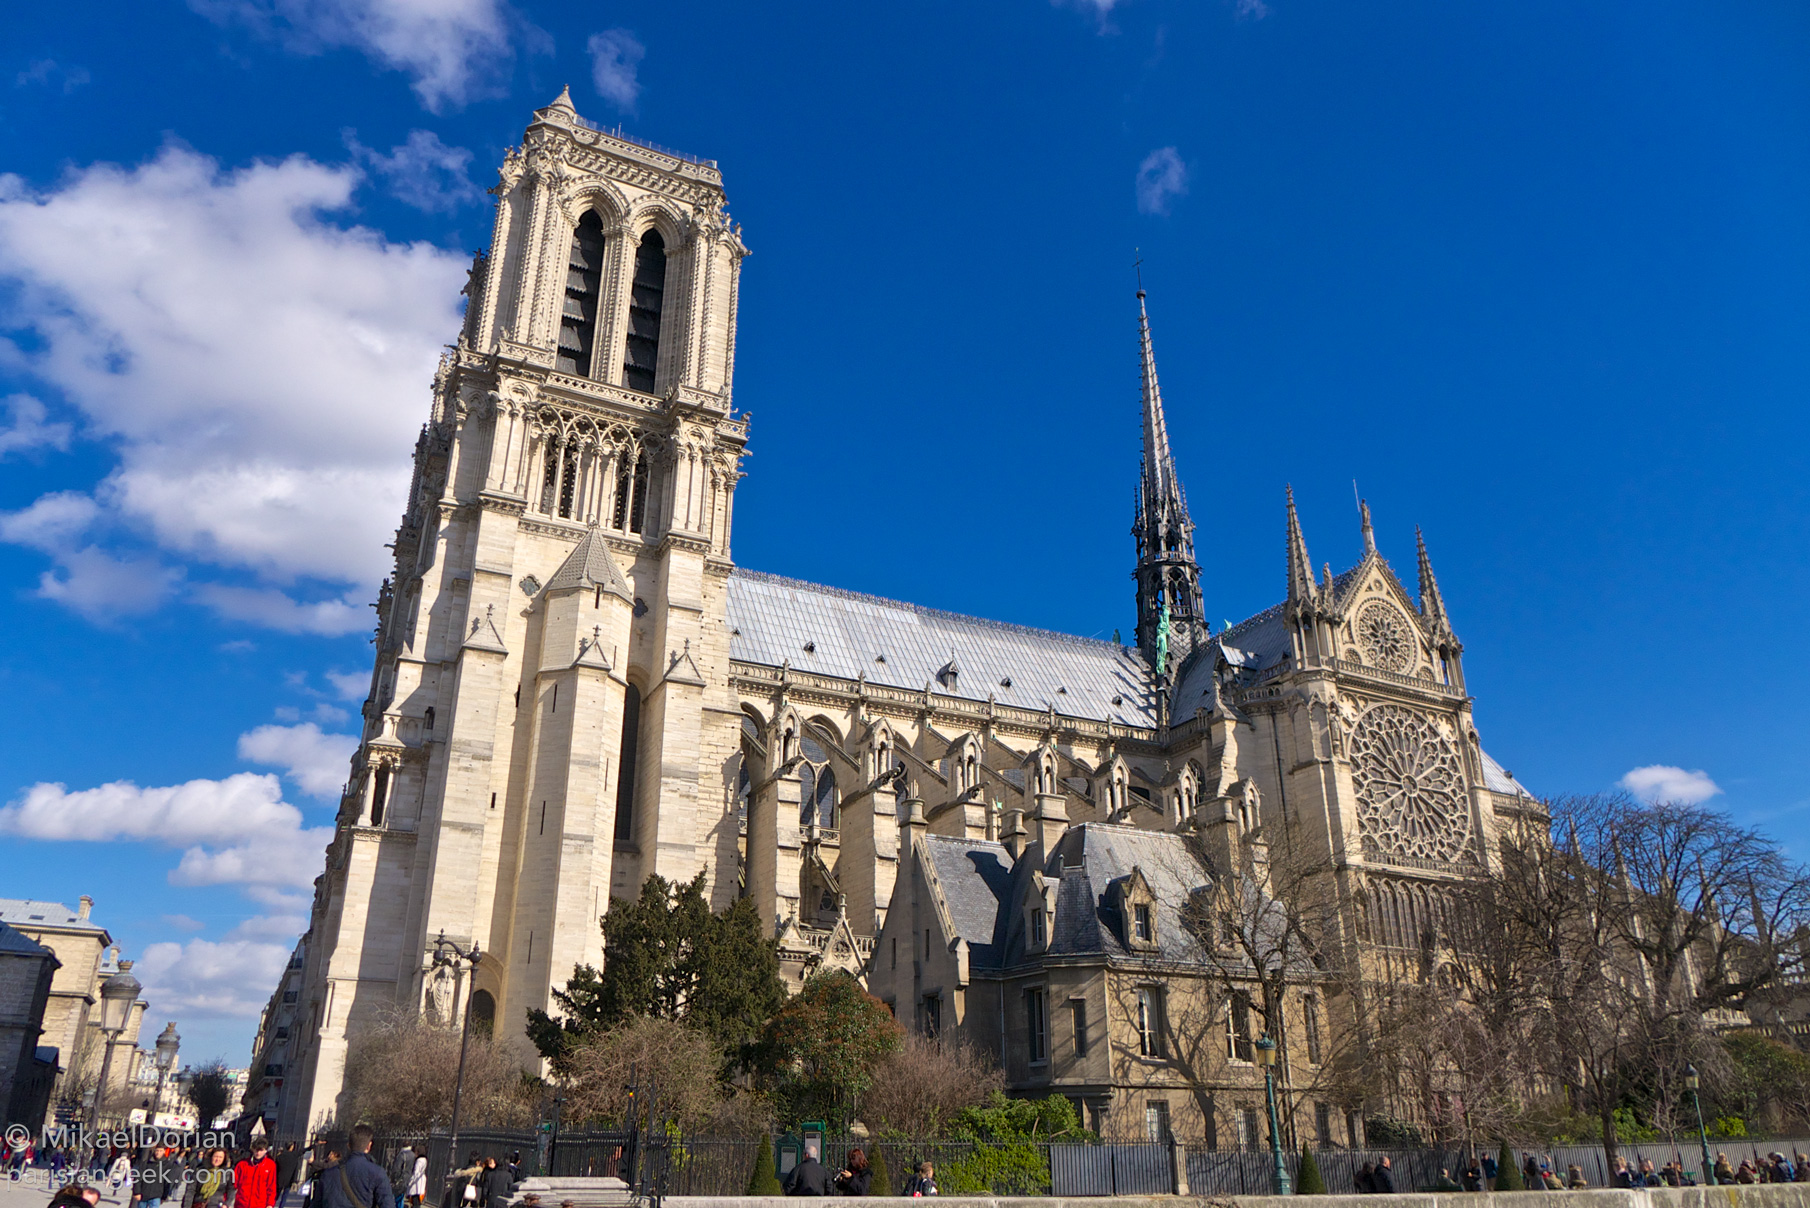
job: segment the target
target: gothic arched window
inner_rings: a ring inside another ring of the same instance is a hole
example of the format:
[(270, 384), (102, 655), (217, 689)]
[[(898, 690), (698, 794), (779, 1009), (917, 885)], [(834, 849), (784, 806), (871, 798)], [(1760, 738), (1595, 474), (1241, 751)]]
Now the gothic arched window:
[(494, 1029), (496, 1006), (495, 1000), (489, 991), (479, 989), (473, 992), (470, 999), (469, 1008), (472, 1018), (473, 1030), (482, 1035), (490, 1035)]
[(578, 451), (574, 442), (568, 441), (564, 445), (560, 462), (561, 474), (558, 495), (558, 515), (564, 519), (572, 516), (578, 473)]
[(646, 514), (646, 499), (649, 483), (649, 469), (647, 456), (644, 450), (638, 455), (632, 468), (623, 468), (618, 471), (612, 528), (637, 533), (643, 532)]
[(591, 376), (596, 327), (596, 315), (604, 244), (601, 220), (595, 211), (587, 211), (578, 222), (571, 245), (556, 365), (557, 371), (583, 377)]
[(659, 231), (650, 229), (643, 237), (637, 250), (629, 310), (623, 382), (628, 388), (650, 394), (655, 392), (655, 378), (661, 326), (667, 259), (664, 241)]
[(388, 765), (381, 765), (376, 769), (372, 800), (371, 825), (375, 827), (382, 824), (390, 781), (390, 770)]
[(641, 694), (635, 685), (629, 684), (624, 693), (620, 752), (618, 769), (614, 839), (616, 846), (632, 844), (634, 793), (638, 747), (638, 731)]
[(800, 825), (807, 828), (813, 824), (825, 829), (835, 829), (838, 794), (835, 774), (829, 764), (829, 753), (818, 741), (808, 733), (802, 737), (801, 750), (804, 760), (799, 769), (801, 810)]

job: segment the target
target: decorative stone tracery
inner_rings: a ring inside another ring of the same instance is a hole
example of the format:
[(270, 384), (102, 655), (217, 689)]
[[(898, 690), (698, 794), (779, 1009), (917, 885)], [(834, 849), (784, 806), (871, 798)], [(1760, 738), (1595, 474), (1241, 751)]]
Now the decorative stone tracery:
[(1453, 862), (1463, 857), (1470, 839), (1470, 813), (1466, 799), (1466, 785), (1456, 748), (1429, 719), (1398, 705), (1381, 704), (1361, 715), (1352, 735), (1352, 775), (1359, 806), (1360, 828), (1367, 842), (1386, 855)]
[(1359, 614), (1356, 626), (1357, 638), (1366, 662), (1385, 670), (1400, 673), (1410, 670), (1414, 663), (1414, 640), (1407, 622), (1392, 605), (1379, 600), (1368, 603)]

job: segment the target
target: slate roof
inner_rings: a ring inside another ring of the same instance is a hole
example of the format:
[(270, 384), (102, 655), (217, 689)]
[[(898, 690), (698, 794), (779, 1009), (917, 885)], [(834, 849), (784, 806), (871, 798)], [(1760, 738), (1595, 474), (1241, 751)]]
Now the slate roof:
[(1137, 869), (1148, 883), (1155, 902), (1154, 922), (1159, 950), (1164, 959), (1199, 960), (1207, 954), (1183, 924), (1182, 910), (1193, 892), (1207, 883), (1207, 873), (1195, 859), (1182, 835), (1103, 823), (1084, 823), (1069, 827), (1046, 866), (1046, 876), (1063, 876), (1049, 950), (1052, 955), (1089, 953), (1124, 958), (1135, 955), (1119, 940), (1125, 928), (1114, 903), (1114, 886)]
[(970, 966), (997, 967), (999, 954), (996, 944), (1002, 905), (1008, 898), (1013, 868), (1010, 855), (1000, 843), (928, 834), (923, 836), (924, 852), (936, 876), (958, 937), (967, 939), (970, 947)]
[(594, 524), (544, 586), (543, 592), (575, 588), (592, 588), (601, 585), (606, 591), (632, 603), (633, 594), (623, 574), (615, 561), (599, 528)]
[(7, 953), (31, 956), (54, 955), (51, 950), (4, 922), (0, 922), (0, 953)]
[(1492, 791), (1506, 795), (1533, 796), (1527, 789), (1486, 752), (1482, 752), (1482, 757), (1485, 786)]
[[(797, 669), (853, 680), (864, 673), (868, 682), (915, 691), (930, 682), (938, 693), (983, 702), (991, 695), (1003, 704), (1081, 718), (1150, 727), (1156, 725), (1150, 671), (1138, 651), (1113, 643), (958, 614), (738, 568), (729, 578), (727, 609), (732, 659), (775, 667), (786, 661)], [(935, 681), (953, 656), (961, 671), (953, 686)]]
[(0, 898), (0, 922), (21, 926), (42, 925), (104, 931), (102, 927), (90, 920), (81, 920), (75, 911), (60, 903), (43, 900)]

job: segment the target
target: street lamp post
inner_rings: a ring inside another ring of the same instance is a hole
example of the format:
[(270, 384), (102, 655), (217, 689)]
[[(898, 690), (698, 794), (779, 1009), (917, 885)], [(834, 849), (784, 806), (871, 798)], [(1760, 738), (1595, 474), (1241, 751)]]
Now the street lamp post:
[(130, 975), (132, 961), (120, 961), (117, 972), (103, 982), (100, 988), (101, 1006), (100, 1028), (104, 1038), (103, 1060), (88, 1123), (90, 1138), (98, 1132), (100, 1115), (105, 1098), (114, 1046), (119, 1035), (127, 1025), (132, 1007), (142, 989), (141, 983)]
[(451, 1136), (449, 1146), (450, 1160), (457, 1170), (458, 1156), (457, 1149), (462, 1096), (462, 1088), (470, 1030), (472, 986), (475, 981), (475, 969), (482, 955), (478, 944), (474, 941), (469, 950), (461, 948), (458, 943), (447, 939), (442, 930), (436, 940), (432, 963), (435, 968), (451, 968), (456, 972), (461, 963), (468, 964), (472, 973), (467, 976), (467, 992), (462, 1022), (461, 1041), (450, 1127)]
[(157, 1091), (153, 1104), (151, 1124), (156, 1125), (156, 1115), (163, 1111), (165, 1081), (176, 1060), (181, 1040), (175, 1029), (176, 1025), (173, 1021), (168, 1023), (155, 1042), (155, 1061), (158, 1071)]
[(1698, 1092), (1700, 1081), (1698, 1072), (1693, 1064), (1687, 1064), (1685, 1071), (1685, 1084), (1691, 1093), (1699, 1127), (1699, 1134), (1703, 1166), (1702, 1171), (1704, 1185), (1716, 1185), (1717, 1181), (1709, 1151), (1700, 1100)]
[(1266, 1033), (1254, 1043), (1254, 1057), (1264, 1070), (1270, 1129), (1270, 1142), (1274, 1166), (1273, 1182), (1275, 1194), (1285, 1196), (1294, 1194), (1282, 1150), (1274, 1080), (1274, 1069), (1277, 1053), (1277, 1043)]

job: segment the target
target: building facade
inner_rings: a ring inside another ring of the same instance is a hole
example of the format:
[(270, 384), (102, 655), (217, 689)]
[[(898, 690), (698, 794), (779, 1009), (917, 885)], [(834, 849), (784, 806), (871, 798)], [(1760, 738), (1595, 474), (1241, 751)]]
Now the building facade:
[(56, 902), (27, 899), (0, 899), (0, 921), (53, 953), (56, 964), (42, 1019), (40, 1046), (55, 1050), (58, 1067), (52, 1101), (53, 1110), (71, 1119), (80, 1117), (86, 1095), (94, 1089), (104, 1063), (105, 1048), (110, 1042), (114, 1051), (108, 1070), (107, 1100), (123, 1100), (139, 1062), (138, 1037), (147, 1003), (141, 1000), (133, 1004), (125, 1028), (109, 1041), (100, 1028), (100, 983), (120, 970), (120, 954), (106, 929), (91, 919), (93, 898), (82, 895), (75, 910)]
[[(297, 1136), (338, 1113), (348, 1046), (367, 1022), (398, 1007), (452, 1023), (467, 1009), (532, 1060), (522, 1023), (579, 964), (601, 962), (600, 914), (651, 876), (705, 879), (714, 905), (750, 896), (774, 928), (789, 977), (826, 965), (856, 970), (922, 1011), (929, 968), (980, 937), (948, 926), (908, 992), (876, 971), (904, 871), (934, 866), (913, 845), (949, 841), (1005, 851), (1011, 825), (1043, 834), (1042, 852), (1114, 833), (1221, 830), (1281, 834), (1334, 860), (1355, 904), (1350, 928), (1382, 948), (1412, 948), (1437, 915), (1441, 885), (1486, 862), (1500, 821), (1533, 808), (1517, 784), (1482, 752), (1464, 683), (1461, 654), (1423, 545), (1412, 594), (1377, 552), (1366, 514), (1364, 561), (1339, 576), (1315, 574), (1290, 500), (1283, 603), (1219, 634), (1208, 627), (1191, 520), (1168, 442), (1148, 320), (1139, 294), (1145, 454), (1135, 524), (1137, 629), (1131, 646), (962, 616), (738, 568), (730, 556), (733, 503), (750, 424), (732, 394), (741, 242), (717, 166), (595, 129), (562, 96), (535, 116), (501, 170), (492, 246), (473, 261), (464, 326), (438, 372), (380, 616), (364, 729), (315, 898), (284, 1055), (276, 1132)], [(440, 938), (484, 952), (470, 979), (431, 960)], [(911, 891), (914, 936), (935, 895)], [(936, 1008), (958, 1023), (970, 1008), (954, 996)]]
[(45, 1015), (59, 961), (51, 950), (0, 921), (0, 1110), (5, 1112), (3, 1124), (21, 1123), (35, 1129), (47, 1118), (50, 1099), (58, 1071), (58, 1052), (54, 1045), (43, 1045)]

